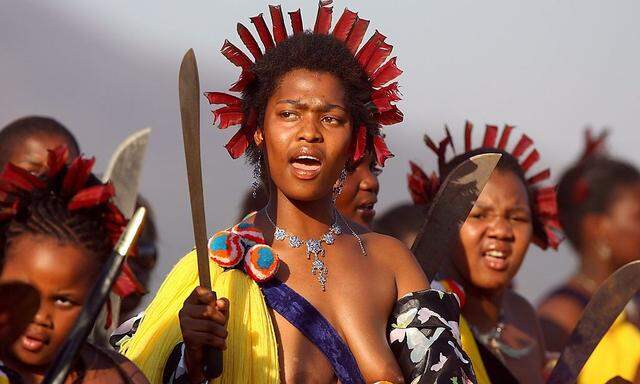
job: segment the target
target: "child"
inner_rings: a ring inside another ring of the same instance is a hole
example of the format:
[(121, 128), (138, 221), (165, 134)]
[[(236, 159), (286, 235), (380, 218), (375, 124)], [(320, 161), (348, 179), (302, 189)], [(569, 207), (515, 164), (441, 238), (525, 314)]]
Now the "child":
[[(126, 222), (118, 210), (110, 201), (115, 191), (110, 184), (102, 184), (90, 173), (94, 160), (77, 158), (67, 167), (68, 151), (64, 146), (49, 152), (47, 173), (39, 178), (9, 163), (0, 176), (0, 223), (1, 227), (0, 282), (13, 281), (29, 283), (39, 291), (41, 299), (39, 309), (26, 329), (14, 342), (0, 349), (0, 359), (9, 377), (19, 377), (24, 383), (40, 383), (72, 329), (87, 297), (93, 286), (102, 264), (108, 257)], [(131, 362), (113, 352), (105, 351), (86, 343), (72, 366), (67, 382), (147, 383), (146, 379)]]

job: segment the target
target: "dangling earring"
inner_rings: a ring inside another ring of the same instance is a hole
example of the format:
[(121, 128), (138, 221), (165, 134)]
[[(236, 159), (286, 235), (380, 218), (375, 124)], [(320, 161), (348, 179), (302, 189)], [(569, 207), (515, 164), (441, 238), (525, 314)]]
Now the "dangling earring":
[(262, 156), (261, 154), (258, 160), (258, 161), (253, 170), (253, 177), (254, 179), (251, 185), (251, 189), (252, 197), (256, 199), (257, 192), (261, 186), (261, 172)]
[(348, 174), (346, 168), (341, 171), (337, 183), (338, 184), (334, 186), (333, 191), (332, 198), (332, 202), (335, 203), (338, 197), (341, 193), (343, 189), (346, 178)]
[(602, 261), (608, 262), (611, 258), (612, 254), (612, 250), (608, 244), (604, 242), (600, 242), (597, 246), (596, 250), (599, 257)]

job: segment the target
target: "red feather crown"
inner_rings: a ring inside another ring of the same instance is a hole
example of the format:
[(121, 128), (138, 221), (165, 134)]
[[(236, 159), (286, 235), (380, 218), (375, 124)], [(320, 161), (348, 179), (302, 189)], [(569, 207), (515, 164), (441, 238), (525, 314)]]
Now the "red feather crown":
[[(0, 175), (0, 224), (9, 224), (15, 217), (28, 210), (31, 203), (40, 196), (53, 195), (62, 198), (70, 212), (99, 207), (103, 209), (103, 221), (111, 244), (115, 246), (128, 221), (111, 201), (115, 193), (113, 185), (109, 183), (104, 184), (90, 185), (91, 170), (95, 162), (95, 158), (86, 159), (78, 156), (67, 167), (68, 150), (64, 145), (53, 150), (49, 150), (48, 159), (48, 170), (42, 177), (38, 177), (19, 167), (8, 163)], [(123, 297), (135, 292), (144, 293), (144, 287), (138, 282), (130, 268), (125, 265), (121, 274), (114, 287), (114, 292)]]
[[(391, 125), (403, 121), (403, 114), (394, 104), (401, 99), (397, 82), (389, 83), (403, 73), (396, 65), (396, 57), (387, 60), (394, 48), (385, 41), (386, 37), (376, 30), (366, 43), (359, 49), (369, 24), (369, 20), (362, 19), (355, 13), (346, 8), (331, 32), (336, 39), (343, 41), (354, 55), (368, 76), (372, 86), (372, 104), (376, 110), (377, 121), (379, 125)], [(242, 99), (226, 93), (218, 92), (206, 92), (205, 95), (211, 105), (224, 105), (213, 111), (214, 123), (218, 122), (220, 130), (236, 125), (241, 125), (240, 129), (225, 146), (232, 158), (239, 158), (247, 149), (257, 126), (255, 115), (245, 117), (242, 111)], [(269, 5), (269, 9), (272, 23), (272, 34), (268, 28), (262, 14), (250, 18), (266, 52), (288, 38), (281, 6)], [(230, 62), (242, 69), (239, 79), (228, 91), (242, 92), (254, 77), (251, 68), (253, 62), (245, 53), (226, 39), (220, 51)], [(365, 153), (368, 135), (373, 135), (372, 140), (377, 162), (382, 167), (386, 159), (394, 156), (386, 146), (383, 135), (369, 133), (364, 125), (357, 127), (354, 155), (354, 161), (360, 160)], [(313, 33), (318, 34), (329, 34), (332, 18), (332, 0), (320, 0)], [(263, 53), (254, 37), (243, 24), (237, 23), (237, 29), (240, 39), (256, 61), (262, 57)], [(289, 13), (293, 35), (304, 31), (300, 9)]]
[[(539, 187), (538, 184), (551, 176), (550, 169), (547, 168), (527, 178), (526, 181), (533, 195), (534, 214), (541, 226), (536, 242), (543, 250), (550, 246), (556, 250), (561, 240), (556, 232), (560, 232), (555, 186)], [(407, 175), (409, 191), (415, 204), (427, 204), (431, 202), (440, 187), (440, 177), (435, 171), (428, 175), (415, 163), (410, 162), (411, 172)], [(539, 152), (534, 148), (530, 150), (527, 156), (523, 156), (527, 150), (533, 146), (533, 140), (523, 133), (510, 153), (519, 163), (522, 170), (525, 175), (540, 158)], [(499, 127), (493, 125), (486, 125), (483, 143), (477, 148), (493, 148), (498, 150), (505, 151), (514, 126), (505, 125), (498, 140)], [(437, 144), (427, 135), (424, 136), (424, 143), (438, 156), (438, 164), (440, 175), (447, 164), (446, 157), (448, 147), (456, 155), (454, 144), (449, 129), (445, 126), (445, 138)], [(467, 121), (465, 125), (464, 146), (464, 154), (473, 150), (471, 136), (473, 125)]]

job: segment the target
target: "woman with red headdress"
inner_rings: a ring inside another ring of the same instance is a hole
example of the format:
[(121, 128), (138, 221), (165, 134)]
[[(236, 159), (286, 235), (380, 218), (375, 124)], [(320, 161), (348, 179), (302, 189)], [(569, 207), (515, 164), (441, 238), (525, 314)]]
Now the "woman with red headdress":
[[(439, 175), (434, 172), (429, 176), (413, 163), (408, 178), (410, 192), (415, 203), (423, 205), (430, 204), (442, 180), (459, 164), (477, 154), (495, 152), (502, 154), (501, 159), (460, 230), (459, 241), (449, 259), (444, 262), (433, 284), (442, 286), (459, 297), (462, 308), (460, 331), (464, 350), (471, 358), (479, 383), (543, 383), (542, 371), (545, 363), (544, 344), (534, 310), (526, 300), (509, 288), (522, 263), (529, 245), (533, 242), (545, 249), (549, 246), (556, 248), (559, 242), (554, 232), (559, 227), (555, 215), (555, 190), (551, 187), (542, 188), (537, 185), (550, 176), (548, 168), (529, 177), (525, 175), (539, 159), (538, 151), (531, 148), (533, 141), (523, 134), (511, 151), (507, 152), (513, 127), (506, 125), (498, 139), (499, 130), (497, 126), (487, 125), (482, 145), (474, 150), (472, 146), (472, 123), (466, 122), (464, 152), (457, 154), (448, 128), (444, 139), (438, 145), (425, 135), (425, 143), (438, 157)], [(448, 162), (446, 156), (449, 147), (455, 155)]]
[[(591, 297), (602, 283), (615, 271), (627, 263), (640, 259), (640, 172), (631, 164), (607, 156), (603, 149), (606, 132), (596, 137), (586, 130), (585, 150), (581, 158), (562, 175), (558, 188), (558, 201), (560, 222), (569, 241), (579, 256), (579, 266), (568, 280), (548, 293), (540, 305), (538, 311), (547, 344), (551, 351), (561, 351)], [(640, 358), (640, 315), (638, 299), (633, 299), (602, 339), (585, 365), (579, 377), (578, 383), (604, 382), (618, 375), (628, 380), (639, 378)]]
[(212, 112), (222, 129), (238, 124), (242, 126), (225, 147), (234, 159), (244, 154), (255, 168), (256, 181), (269, 190), (268, 205), (226, 230), (216, 233), (209, 241), (213, 288), (220, 299), (216, 300), (212, 293), (197, 287), (196, 259), (193, 253), (182, 259), (167, 277), (132, 338), (120, 343), (120, 350), (140, 366), (153, 382), (178, 380), (203, 381), (204, 347), (224, 350), (221, 383), (274, 383), (287, 382), (356, 383), (382, 381), (424, 383), (474, 382), (473, 370), (456, 341), (458, 306), (453, 295), (428, 289), (429, 283), (410, 251), (397, 240), (358, 228), (336, 211), (334, 203), (350, 165), (360, 160), (366, 152), (373, 154), (380, 167), (390, 155), (381, 132), (381, 126), (400, 122), (403, 116), (394, 103), (398, 100), (398, 84), (390, 82), (400, 74), (385, 36), (376, 31), (360, 49), (369, 21), (346, 9), (331, 32), (331, 1), (321, 1), (313, 31), (304, 31), (300, 11), (289, 12), (293, 34), (288, 35), (280, 6), (269, 6), (273, 28), (271, 34), (261, 14), (251, 18), (265, 51), (244, 25), (237, 25), (240, 38), (256, 62), (227, 40), (222, 47), (222, 53), (243, 71), (231, 90), (243, 93), (240, 97), (218, 92), (205, 93), (211, 104), (223, 105)]

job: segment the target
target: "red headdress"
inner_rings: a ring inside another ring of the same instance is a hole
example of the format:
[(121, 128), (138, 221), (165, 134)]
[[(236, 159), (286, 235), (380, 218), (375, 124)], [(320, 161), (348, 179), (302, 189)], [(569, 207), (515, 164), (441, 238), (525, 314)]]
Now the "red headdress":
[[(343, 41), (354, 55), (368, 76), (372, 87), (372, 97), (371, 104), (376, 110), (375, 116), (379, 125), (390, 125), (403, 121), (403, 114), (395, 104), (400, 98), (397, 82), (389, 83), (403, 73), (396, 65), (396, 57), (387, 60), (394, 48), (385, 41), (386, 37), (377, 30), (359, 50), (370, 21), (362, 19), (355, 13), (346, 8), (331, 32), (336, 39)], [(242, 98), (219, 92), (206, 92), (205, 95), (212, 105), (225, 105), (213, 111), (214, 122), (219, 122), (220, 130), (235, 125), (241, 125), (240, 129), (225, 146), (232, 158), (239, 158), (247, 149), (257, 126), (255, 112), (246, 117), (242, 110)], [(272, 23), (272, 34), (268, 28), (262, 14), (249, 18), (255, 27), (265, 52), (288, 38), (281, 6), (268, 6)], [(231, 86), (230, 91), (241, 93), (254, 78), (251, 68), (253, 62), (245, 53), (226, 39), (220, 52), (231, 62), (242, 70), (238, 81)], [(383, 136), (379, 133), (368, 132), (365, 126), (361, 125), (357, 128), (354, 152), (354, 161), (360, 160), (366, 151), (367, 138), (370, 134), (378, 164), (383, 166), (386, 159), (393, 156), (386, 145)], [(332, 18), (332, 0), (321, 0), (313, 30), (315, 34), (329, 34)], [(240, 39), (255, 60), (261, 59), (263, 53), (256, 40), (244, 25), (237, 23), (237, 29)], [(289, 13), (293, 35), (304, 31), (300, 10)]]
[[(126, 225), (127, 221), (116, 206), (110, 201), (115, 193), (113, 185), (109, 183), (105, 184), (90, 182), (91, 170), (95, 162), (95, 158), (87, 159), (80, 157), (75, 159), (67, 167), (68, 151), (66, 147), (62, 146), (48, 152), (48, 170), (42, 177), (38, 177), (21, 168), (9, 163), (0, 175), (0, 224), (9, 224), (16, 216), (20, 216), (29, 209), (29, 205), (40, 197), (49, 195), (53, 195), (61, 199), (66, 205), (68, 211), (72, 212), (87, 209), (101, 208), (102, 220), (112, 247), (117, 242)], [(123, 297), (133, 293), (145, 293), (144, 287), (139, 283), (129, 266), (125, 263), (123, 270), (113, 288), (114, 292)]]
[[(556, 250), (561, 240), (556, 232), (560, 230), (557, 207), (555, 186), (539, 187), (538, 184), (550, 178), (550, 169), (547, 168), (527, 178), (526, 181), (533, 195), (534, 214), (542, 227), (537, 232), (536, 244), (545, 249), (550, 246)], [(410, 162), (411, 172), (407, 175), (409, 191), (415, 204), (427, 204), (431, 202), (440, 187), (440, 177), (435, 171), (428, 175), (415, 163)], [(533, 141), (524, 133), (509, 153), (518, 161), (522, 170), (525, 175), (540, 158), (538, 151), (534, 148), (529, 151), (528, 155), (523, 156), (533, 145)], [(498, 139), (499, 129), (496, 125), (486, 125), (485, 132), (482, 145), (474, 149), (487, 148), (507, 151), (508, 142), (514, 126), (505, 125)], [(438, 165), (440, 175), (447, 164), (446, 158), (447, 150), (450, 147), (455, 157), (456, 154), (454, 144), (449, 129), (445, 126), (446, 137), (437, 144), (428, 136), (424, 135), (424, 143), (438, 156)], [(465, 125), (464, 146), (464, 154), (473, 150), (471, 136), (473, 125), (467, 121)]]

